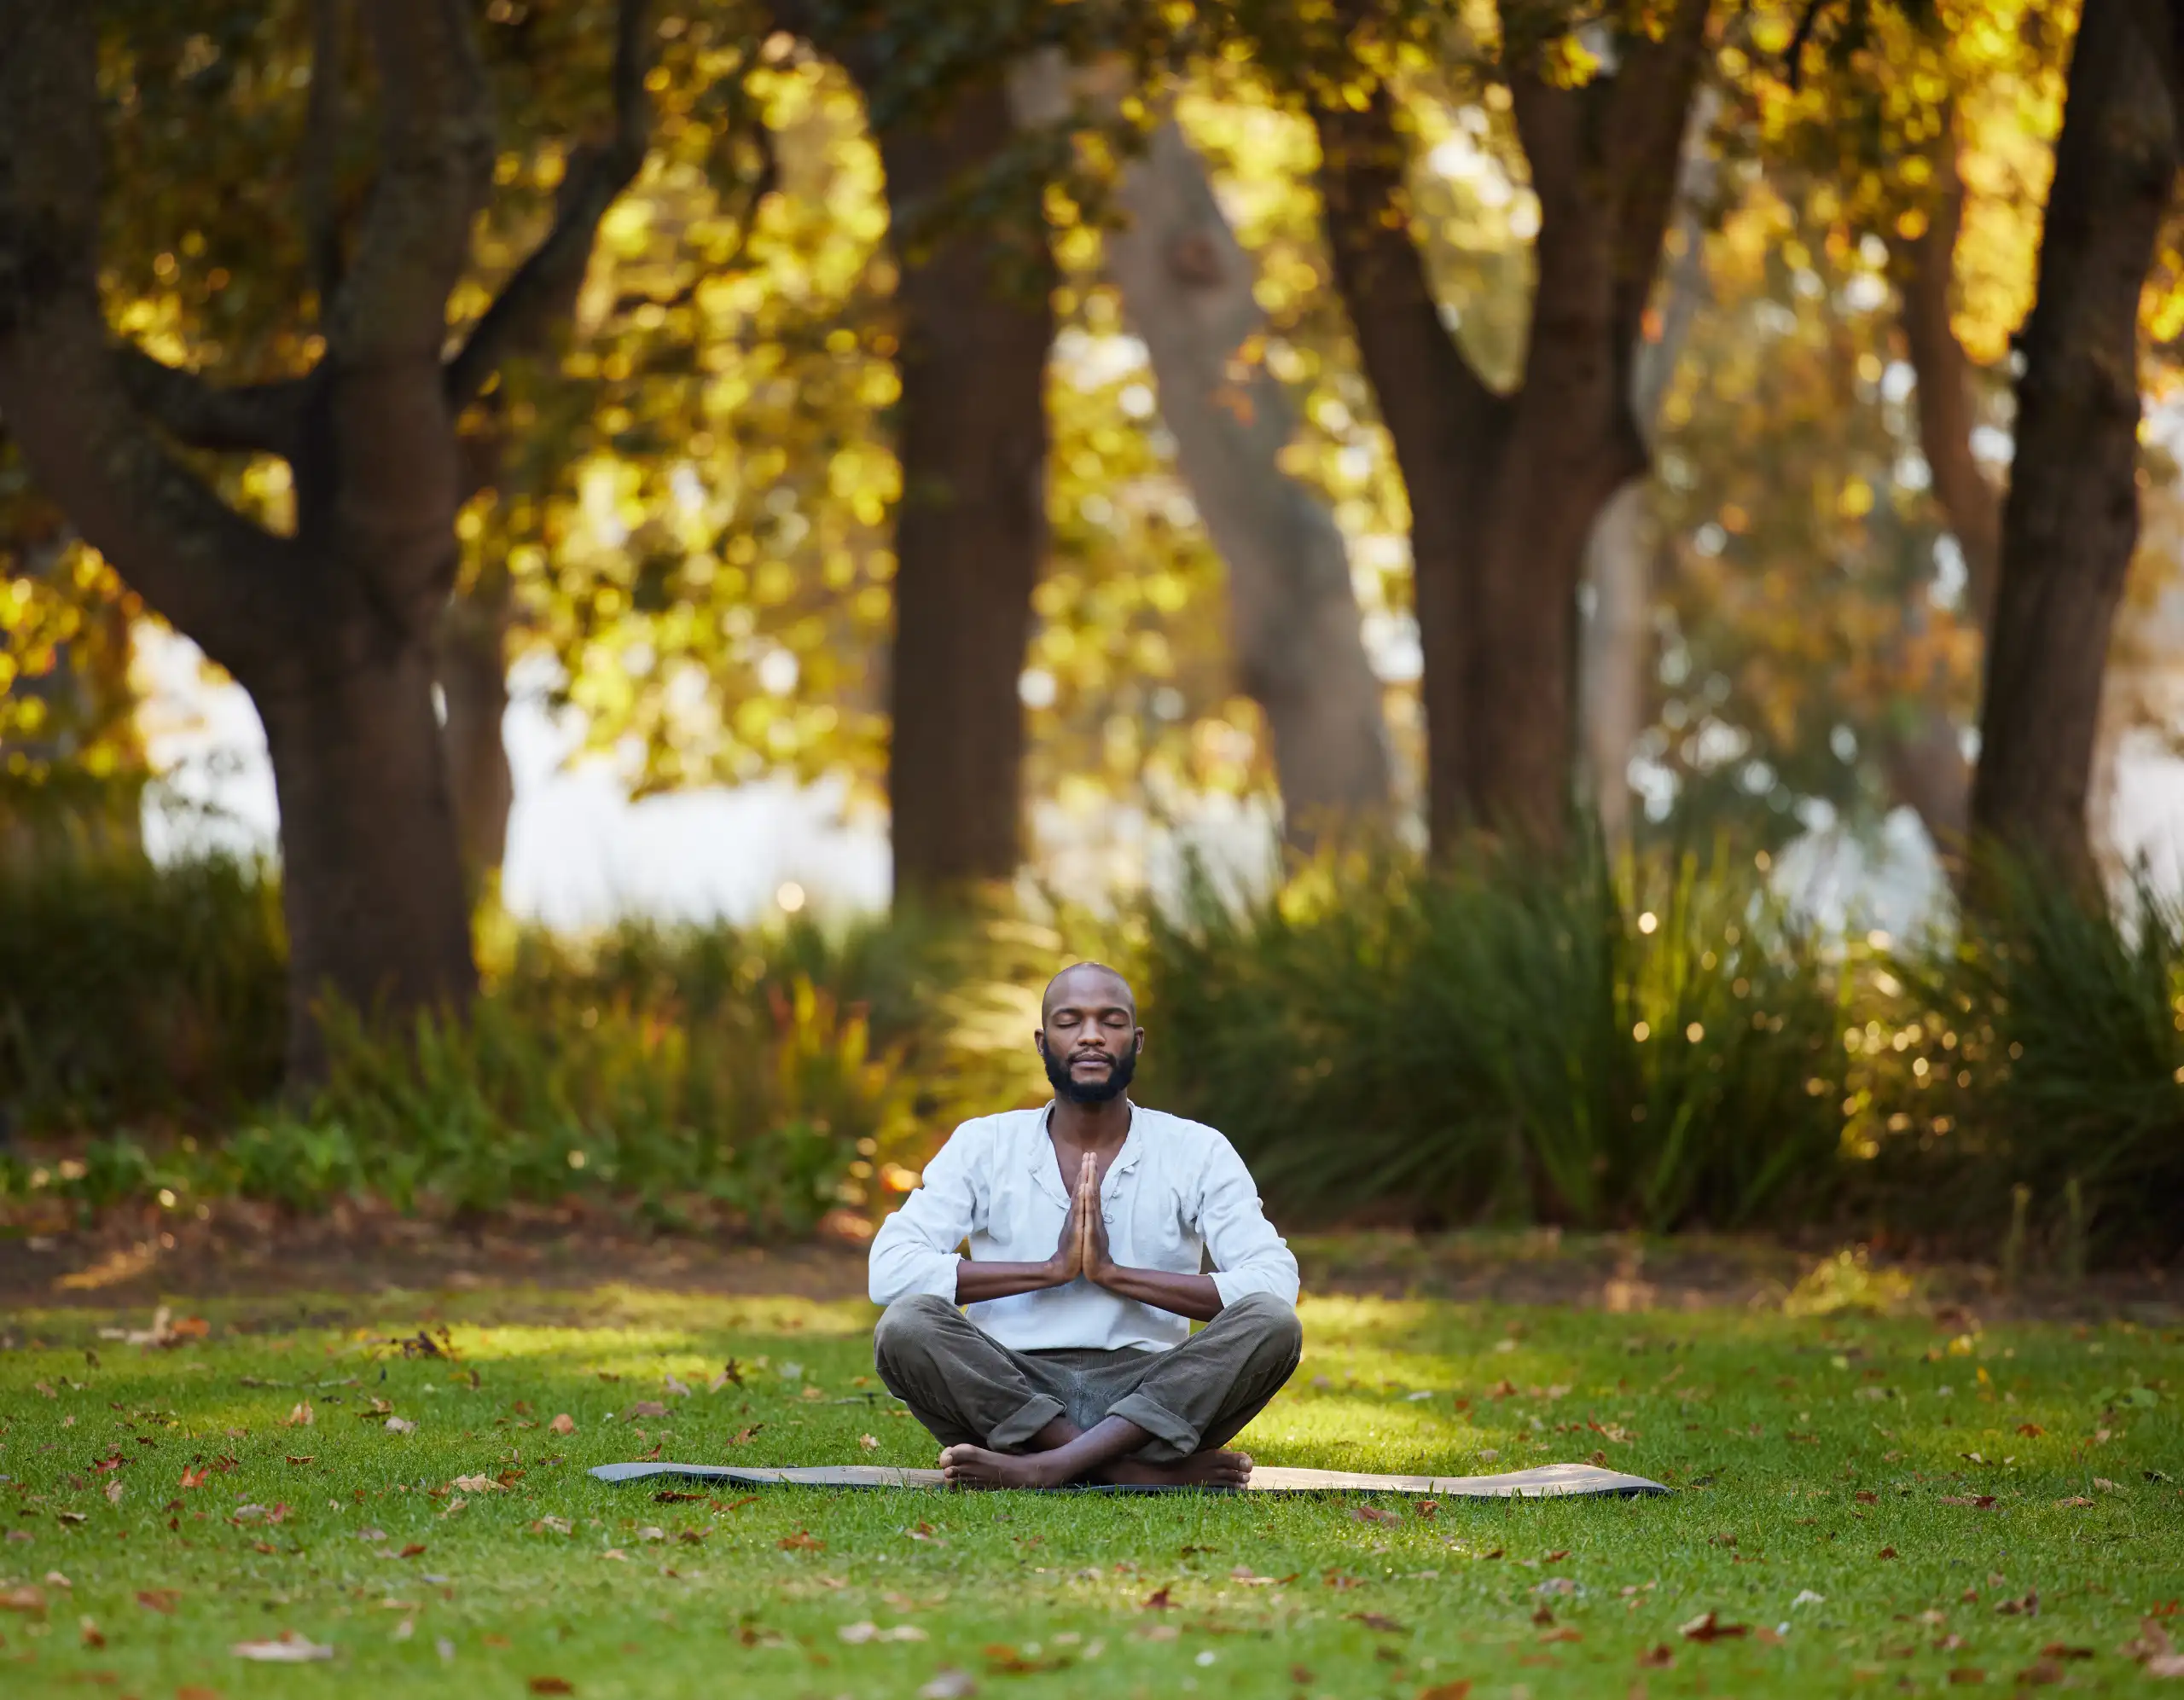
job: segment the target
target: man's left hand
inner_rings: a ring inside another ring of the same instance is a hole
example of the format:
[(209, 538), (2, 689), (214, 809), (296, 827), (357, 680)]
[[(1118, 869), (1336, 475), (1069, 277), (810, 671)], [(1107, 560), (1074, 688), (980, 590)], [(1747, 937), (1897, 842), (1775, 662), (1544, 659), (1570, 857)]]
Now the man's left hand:
[(1088, 1152), (1081, 1168), (1076, 1208), (1083, 1236), (1083, 1273), (1095, 1285), (1107, 1286), (1116, 1268), (1111, 1257), (1103, 1210), (1096, 1160)]

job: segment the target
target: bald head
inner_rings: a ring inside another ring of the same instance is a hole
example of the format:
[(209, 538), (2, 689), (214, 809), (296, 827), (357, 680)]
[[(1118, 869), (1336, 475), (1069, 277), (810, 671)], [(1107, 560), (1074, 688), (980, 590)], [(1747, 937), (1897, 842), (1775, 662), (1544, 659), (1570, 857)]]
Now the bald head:
[(1063, 969), (1048, 982), (1043, 997), (1042, 1013), (1043, 1025), (1052, 1026), (1056, 1009), (1066, 1007), (1087, 1017), (1118, 1007), (1128, 1012), (1130, 1025), (1136, 1025), (1135, 996), (1127, 981), (1112, 968), (1095, 962), (1081, 962)]

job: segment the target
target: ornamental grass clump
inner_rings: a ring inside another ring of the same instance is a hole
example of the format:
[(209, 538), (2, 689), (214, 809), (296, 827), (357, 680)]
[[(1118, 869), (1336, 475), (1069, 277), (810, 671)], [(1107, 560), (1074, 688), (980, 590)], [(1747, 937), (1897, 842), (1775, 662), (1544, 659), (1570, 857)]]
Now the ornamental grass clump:
[(1159, 1012), (1160, 1047), (1147, 1060), (1166, 1101), (1218, 1123), (1239, 1143), (1271, 1198), (1308, 1221), (1369, 1212), (1425, 1225), (1496, 1218), (1648, 1227), (1733, 1227), (1803, 1219), (1830, 1209), (1841, 1181), (1844, 1055), (1836, 1041), (1840, 976), (1819, 933), (1780, 904), (1749, 864), (1724, 852), (1614, 867), (1598, 853), (1550, 866), (1493, 851), (1432, 870), (1390, 855), (1325, 861), (1268, 898), (1240, 906), (1222, 902), (1198, 880), (1176, 914), (1149, 917), (1141, 995)]

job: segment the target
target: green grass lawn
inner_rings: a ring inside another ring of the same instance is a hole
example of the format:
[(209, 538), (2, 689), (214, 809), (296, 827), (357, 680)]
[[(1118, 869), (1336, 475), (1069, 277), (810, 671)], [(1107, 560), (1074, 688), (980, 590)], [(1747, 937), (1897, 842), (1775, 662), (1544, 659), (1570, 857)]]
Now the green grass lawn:
[[(1676, 1487), (1664, 1500), (1491, 1503), (811, 1492), (673, 1496), (590, 1481), (588, 1465), (654, 1455), (708, 1462), (931, 1464), (934, 1448), (872, 1380), (866, 1306), (683, 1297), (610, 1289), (576, 1297), (505, 1291), (215, 1307), (209, 1337), (152, 1351), (96, 1332), (145, 1320), (74, 1311), (15, 1315), (0, 1361), (0, 1691), (183, 1696), (744, 1692), (787, 1696), (1043, 1695), (1503, 1696), (1838, 1693), (2054, 1682), (2108, 1691), (2155, 1680), (2123, 1649), (2184, 1593), (2184, 1337), (2118, 1325), (1954, 1332), (1924, 1321), (1722, 1312), (1633, 1316), (1333, 1298), (1308, 1302), (1304, 1367), (1242, 1441), (1263, 1462), (1404, 1472), (1476, 1473), (1594, 1455)], [(230, 1648), (288, 1635), (333, 1649), (323, 1663), (253, 1664)], [(444, 1325), (450, 1357), (405, 1356), (393, 1339)], [(1682, 1632), (1706, 1613), (1745, 1633), (1697, 1639)]]

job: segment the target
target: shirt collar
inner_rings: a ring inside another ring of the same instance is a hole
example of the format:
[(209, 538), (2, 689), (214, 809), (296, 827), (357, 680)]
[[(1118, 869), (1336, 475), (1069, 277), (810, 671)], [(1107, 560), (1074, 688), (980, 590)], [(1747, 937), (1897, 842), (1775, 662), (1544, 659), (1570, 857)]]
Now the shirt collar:
[[(1033, 1141), (1027, 1158), (1038, 1185), (1053, 1198), (1066, 1208), (1070, 1201), (1069, 1190), (1063, 1185), (1050, 1136), (1050, 1118), (1055, 1105), (1052, 1099), (1040, 1112), (1037, 1124), (1038, 1137)], [(1132, 1101), (1130, 1120), (1124, 1143), (1109, 1168), (1103, 1181), (1103, 1190), (1112, 1186), (1117, 1177), (1136, 1169), (1147, 1145), (1141, 1131), (1145, 1112)]]

